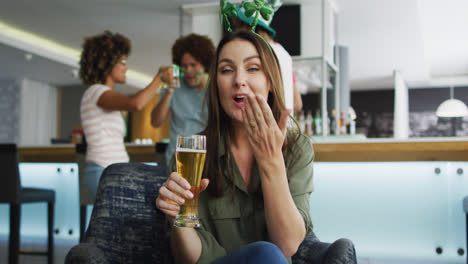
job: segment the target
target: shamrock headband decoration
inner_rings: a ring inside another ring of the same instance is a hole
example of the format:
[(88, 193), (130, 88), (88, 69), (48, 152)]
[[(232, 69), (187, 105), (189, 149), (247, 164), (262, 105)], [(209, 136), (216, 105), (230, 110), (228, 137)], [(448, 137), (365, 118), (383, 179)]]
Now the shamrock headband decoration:
[[(249, 18), (256, 14), (250, 25), (252, 29), (252, 32), (255, 32), (255, 28), (258, 22), (259, 17), (263, 18), (264, 20), (269, 21), (274, 11), (272, 7), (276, 4), (277, 0), (253, 0), (253, 2), (243, 1), (240, 5), (246, 10), (242, 13), (246, 16), (245, 17)], [(223, 18), (227, 28), (227, 31), (232, 32), (231, 26), (229, 20), (230, 18), (234, 18), (238, 17), (238, 12), (242, 12), (240, 8), (236, 8), (236, 5), (225, 0), (220, 0), (220, 4), (221, 22), (222, 24)]]

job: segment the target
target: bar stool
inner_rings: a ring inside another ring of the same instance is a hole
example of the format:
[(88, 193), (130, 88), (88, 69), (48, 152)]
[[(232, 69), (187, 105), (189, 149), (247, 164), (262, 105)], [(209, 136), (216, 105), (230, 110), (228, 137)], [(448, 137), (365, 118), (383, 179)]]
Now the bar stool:
[(94, 205), (94, 198), (90, 195), (85, 187), (85, 181), (84, 177), (85, 175), (86, 161), (85, 159), (87, 146), (86, 143), (81, 144), (76, 144), (75, 148), (76, 156), (76, 161), (78, 165), (79, 179), (79, 184), (80, 206), (80, 213), (79, 211), (80, 218), (80, 242), (82, 242), (84, 238), (86, 228), (87, 210), (87, 205)]
[[(10, 224), (9, 247), (8, 259), (10, 264), (17, 264), (19, 259), (19, 254), (40, 255), (47, 256), (49, 264), (53, 263), (53, 230), (54, 214), (55, 190), (35, 188), (25, 188), (21, 187), (19, 169), (19, 165), (18, 150), (16, 144), (0, 144), (0, 165), (2, 177), (2, 184), (0, 184), (0, 203), (8, 203), (10, 207)], [(34, 202), (46, 202), (48, 210), (48, 244), (47, 251), (43, 252), (33, 251), (26, 251), (20, 250), (20, 231), (21, 209), (22, 203), (31, 203)]]
[(168, 147), (168, 143), (164, 142), (158, 142), (156, 143), (155, 144), (155, 161), (156, 161), (158, 165), (166, 165), (167, 163), (165, 153)]

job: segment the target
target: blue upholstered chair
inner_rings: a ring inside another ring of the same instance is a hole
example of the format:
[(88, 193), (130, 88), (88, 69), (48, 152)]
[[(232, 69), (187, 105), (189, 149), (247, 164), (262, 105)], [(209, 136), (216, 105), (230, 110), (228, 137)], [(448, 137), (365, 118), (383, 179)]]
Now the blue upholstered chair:
[[(164, 228), (165, 222), (165, 217), (163, 213), (155, 208), (155, 199), (159, 188), (166, 179), (168, 169), (164, 166), (152, 166), (139, 163), (121, 163), (109, 166), (102, 174), (90, 223), (85, 235), (84, 241), (71, 249), (66, 256), (65, 264), (78, 263), (172, 263), (170, 244)], [(353, 243), (347, 239), (340, 239), (331, 244), (320, 242), (315, 235), (311, 233), (301, 245), (297, 253), (293, 257), (293, 264), (308, 263), (356, 263), (356, 256)]]

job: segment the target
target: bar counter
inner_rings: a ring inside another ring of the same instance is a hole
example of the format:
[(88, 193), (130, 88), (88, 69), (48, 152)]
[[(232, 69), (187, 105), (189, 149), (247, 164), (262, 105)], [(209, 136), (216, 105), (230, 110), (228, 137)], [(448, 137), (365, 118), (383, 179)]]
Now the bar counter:
[[(349, 141), (331, 140), (326, 139), (322, 140), (313, 139), (314, 143), (315, 161), (336, 162), (341, 162), (358, 161), (362, 162), (381, 161), (468, 161), (468, 138), (416, 138), (402, 141), (393, 139), (370, 139)], [(23, 146), (19, 148), (20, 160), (23, 162), (76, 162), (74, 144), (58, 144), (47, 146)], [(151, 162), (155, 160), (155, 149), (154, 144), (137, 144), (127, 143), (126, 146), (132, 162)]]
[[(358, 257), (365, 262), (374, 263), (404, 263), (461, 264), (466, 262), (466, 217), (462, 205), (463, 198), (468, 196), (468, 138), (411, 138), (407, 140), (385, 139), (371, 139), (321, 138), (313, 137), (315, 154), (314, 173), (314, 190), (310, 199), (310, 211), (316, 235), (323, 241), (330, 242), (342, 237), (350, 238), (354, 243)], [(55, 234), (55, 239), (78, 242), (79, 198), (78, 184), (79, 180), (74, 144), (43, 146), (20, 146), (21, 172), (22, 185), (55, 189), (57, 194), (55, 228), (59, 233)], [(125, 144), (132, 162), (152, 162), (156, 160), (155, 145)], [(31, 236), (35, 235), (41, 226), (46, 226), (44, 217), (37, 217), (44, 209), (35, 207), (25, 211), (24, 216), (35, 221), (22, 227), (22, 232)], [(0, 218), (0, 234), (8, 234), (8, 217)], [(8, 209), (0, 206), (0, 215), (8, 215)], [(46, 237), (45, 233), (38, 236)]]
[[(76, 153), (74, 144), (52, 144), (54, 145), (42, 146), (19, 146), (19, 157), (21, 162), (38, 162), (71, 163), (76, 162)], [(132, 162), (154, 162), (155, 158), (155, 144), (137, 144), (127, 143), (126, 148)]]

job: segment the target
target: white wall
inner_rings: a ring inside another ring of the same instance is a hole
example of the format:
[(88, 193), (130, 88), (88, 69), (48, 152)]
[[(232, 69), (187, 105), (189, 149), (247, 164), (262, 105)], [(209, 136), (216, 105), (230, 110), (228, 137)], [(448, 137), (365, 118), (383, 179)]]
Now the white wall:
[(19, 117), (19, 105), (20, 95), (17, 83), (15, 80), (0, 80), (0, 142), (5, 143), (17, 142), (18, 138), (18, 127), (19, 125), (17, 121)]
[(216, 47), (222, 37), (222, 29), (219, 21), (219, 11), (216, 11), (214, 14), (210, 13), (202, 13), (198, 14), (198, 12), (194, 14), (192, 22), (193, 22), (192, 27), (193, 32), (203, 35), (207, 35), (213, 42)]
[(18, 145), (50, 145), (50, 138), (55, 138), (57, 134), (57, 117), (58, 113), (57, 104), (57, 100), (58, 92), (56, 87), (36, 81), (25, 79), (19, 81), (20, 94), (19, 123), (19, 132)]
[(333, 61), (333, 49), (336, 43), (336, 39), (334, 17), (335, 10), (333, 4), (327, 0), (325, 3), (325, 12), (324, 16), (325, 21), (324, 34), (326, 48), (325, 50), (325, 54), (323, 54), (322, 47), (322, 0), (318, 1), (305, 2), (301, 4), (301, 57), (318, 57), (325, 55)]
[(222, 28), (220, 22), (219, 7), (219, 3), (217, 2), (214, 4), (209, 4), (191, 5), (183, 6), (182, 9), (184, 10), (183, 17), (182, 34), (185, 35), (191, 33), (196, 33), (202, 35), (207, 35), (213, 42), (216, 47), (222, 37)]
[(339, 25), (338, 33), (340, 45), (348, 46), (350, 50), (350, 73), (352, 90), (359, 89), (392, 88), (393, 84), (392, 74), (394, 69), (398, 69), (404, 74), (411, 87), (411, 80), (429, 80), (429, 73), (421, 30), (421, 26), (418, 0), (395, 0), (391, 1), (361, 0), (337, 0), (340, 12), (338, 17)]
[(5, 142), (16, 143), (19, 145), (50, 145), (50, 138), (55, 138), (57, 134), (57, 88), (41, 82), (25, 79), (20, 80), (0, 81), (0, 114), (0, 142)]

